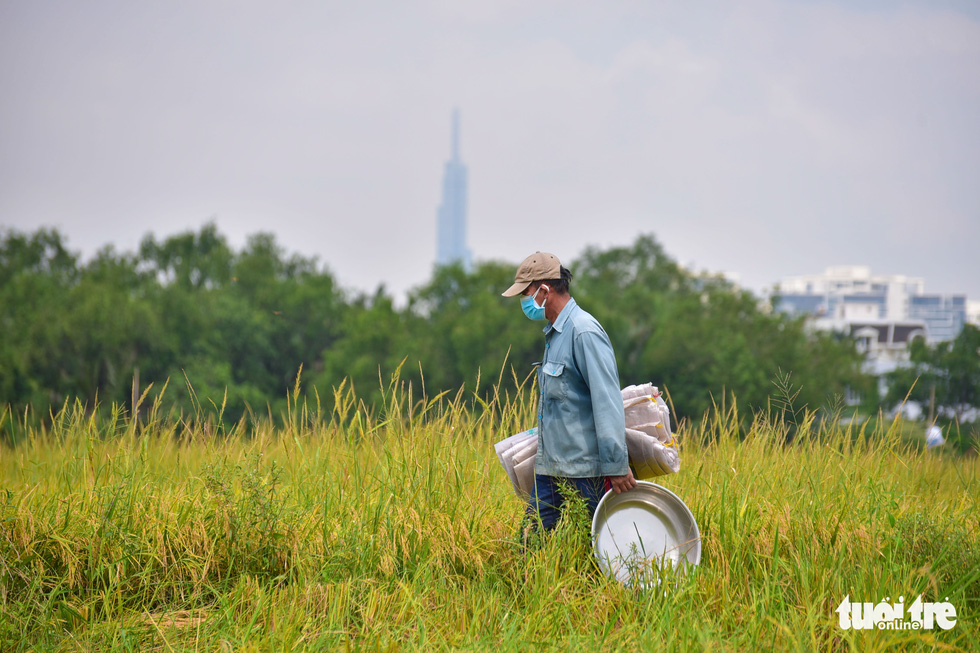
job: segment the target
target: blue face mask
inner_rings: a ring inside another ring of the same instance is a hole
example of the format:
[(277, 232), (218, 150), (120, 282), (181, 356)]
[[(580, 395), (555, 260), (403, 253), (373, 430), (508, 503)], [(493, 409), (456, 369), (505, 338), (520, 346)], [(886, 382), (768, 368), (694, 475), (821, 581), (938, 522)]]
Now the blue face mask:
[(547, 288), (547, 285), (541, 285), (532, 296), (527, 296), (522, 298), (521, 303), (522, 309), (525, 315), (530, 319), (536, 321), (546, 320), (544, 304), (547, 300), (545, 299), (541, 306), (538, 306), (534, 299), (542, 287)]

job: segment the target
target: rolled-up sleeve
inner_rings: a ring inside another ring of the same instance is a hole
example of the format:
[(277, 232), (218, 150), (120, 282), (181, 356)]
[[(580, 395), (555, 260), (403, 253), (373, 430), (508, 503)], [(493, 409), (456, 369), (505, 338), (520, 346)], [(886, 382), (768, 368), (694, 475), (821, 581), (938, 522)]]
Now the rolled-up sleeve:
[(617, 366), (612, 345), (604, 331), (587, 330), (577, 334), (573, 343), (574, 353), (581, 375), (590, 392), (600, 461), (600, 475), (605, 476), (622, 476), (628, 473), (628, 456), (625, 438), (625, 420)]

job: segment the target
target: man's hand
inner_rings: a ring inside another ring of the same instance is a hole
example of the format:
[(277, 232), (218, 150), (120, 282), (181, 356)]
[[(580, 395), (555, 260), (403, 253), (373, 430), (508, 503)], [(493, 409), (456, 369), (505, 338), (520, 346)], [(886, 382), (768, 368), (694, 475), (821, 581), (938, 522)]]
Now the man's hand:
[(627, 474), (623, 476), (610, 476), (609, 479), (611, 483), (613, 491), (617, 494), (631, 490), (637, 486), (637, 482), (634, 477), (631, 470), (628, 470)]

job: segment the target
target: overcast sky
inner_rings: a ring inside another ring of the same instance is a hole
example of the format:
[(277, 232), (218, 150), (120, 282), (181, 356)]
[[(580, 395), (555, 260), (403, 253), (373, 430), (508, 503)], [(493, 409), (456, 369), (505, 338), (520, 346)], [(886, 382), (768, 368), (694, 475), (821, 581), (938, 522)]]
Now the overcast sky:
[(873, 272), (925, 277), (927, 291), (980, 295), (980, 2), (745, 0), (733, 2), (446, 0), (381, 2), (0, 0), (0, 226), (32, 231), (42, 225), (60, 227), (72, 248), (89, 256), (106, 242), (133, 251), (146, 232), (167, 236), (214, 220), (236, 248), (252, 233), (270, 230), (287, 250), (317, 256), (349, 288), (369, 290), (381, 282), (397, 294), (430, 278), (435, 252), (435, 225), (453, 106), (461, 110), (461, 154), (470, 171), (469, 244), (476, 258), (517, 262), (538, 248), (570, 261), (587, 246), (629, 245), (639, 233), (653, 233), (680, 263), (737, 276), (745, 287), (760, 291), (785, 276), (820, 273), (829, 265), (868, 264)]

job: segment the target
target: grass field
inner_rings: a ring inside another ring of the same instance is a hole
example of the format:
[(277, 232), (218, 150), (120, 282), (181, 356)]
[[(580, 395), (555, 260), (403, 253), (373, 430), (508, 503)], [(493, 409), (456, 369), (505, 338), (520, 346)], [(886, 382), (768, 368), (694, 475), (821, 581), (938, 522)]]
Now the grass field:
[[(468, 406), (463, 394), (419, 401), (395, 383), (375, 416), (366, 411), (349, 389), (342, 388), (329, 415), (295, 401), (280, 426), (244, 424), (224, 432), (202, 413), (196, 421), (166, 418), (147, 405), (138, 424), (119, 411), (107, 418), (68, 408), (13, 448), (0, 449), (2, 524), (0, 543), (0, 650), (238, 651), (458, 649), (531, 650), (980, 650), (980, 461), (917, 450), (901, 438), (901, 424), (852, 427), (799, 412), (790, 424), (772, 417), (747, 418), (730, 405), (681, 430), (682, 472), (656, 480), (683, 498), (700, 523), (703, 551), (701, 565), (687, 575), (669, 576), (657, 591), (632, 591), (602, 577), (592, 562), (588, 531), (581, 516), (564, 521), (552, 536), (526, 550), (517, 537), (523, 510), (493, 452), (492, 443), (527, 426), (533, 411), (526, 394)], [(919, 596), (925, 601), (950, 601), (958, 613), (951, 630), (842, 630), (834, 610), (845, 596), (858, 603)], [(795, 433), (791, 445), (783, 445), (788, 427)]]

